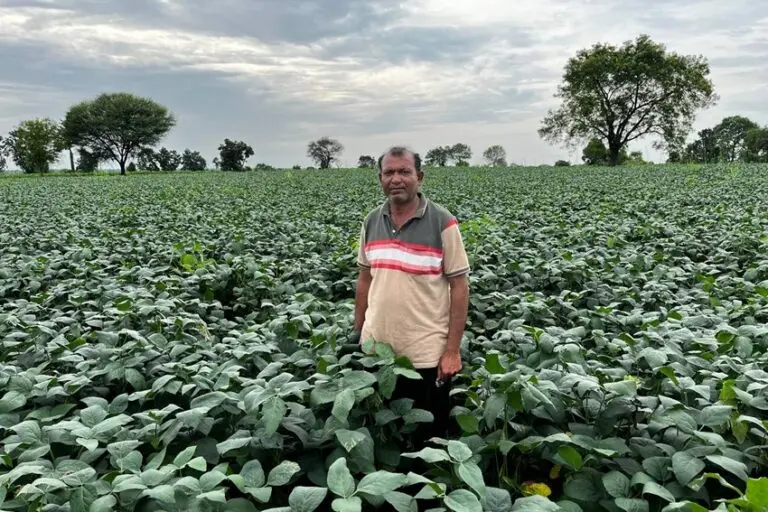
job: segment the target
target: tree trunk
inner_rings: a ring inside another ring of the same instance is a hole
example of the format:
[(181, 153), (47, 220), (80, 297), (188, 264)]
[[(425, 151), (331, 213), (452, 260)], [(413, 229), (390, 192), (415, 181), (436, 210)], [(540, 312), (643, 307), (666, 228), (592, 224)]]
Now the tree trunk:
[(614, 166), (618, 165), (619, 161), (619, 156), (621, 147), (617, 144), (609, 143), (609, 155), (608, 153), (609, 160), (609, 165)]
[(72, 173), (73, 171), (74, 173), (76, 169), (75, 168), (74, 158), (72, 148), (70, 147), (68, 151), (69, 151), (70, 164)]
[(119, 162), (120, 168), (120, 175), (126, 175), (126, 161), (125, 159), (121, 159)]

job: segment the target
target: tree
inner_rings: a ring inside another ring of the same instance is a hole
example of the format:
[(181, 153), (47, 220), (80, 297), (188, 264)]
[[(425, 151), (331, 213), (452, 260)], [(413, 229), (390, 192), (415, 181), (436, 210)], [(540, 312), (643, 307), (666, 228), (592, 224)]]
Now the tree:
[(339, 141), (326, 137), (322, 137), (320, 140), (309, 142), (307, 150), (307, 156), (311, 158), (321, 169), (328, 169), (333, 162), (338, 160), (338, 156), (343, 152), (344, 147)]
[(450, 156), (451, 147), (443, 147), (441, 146), (436, 148), (430, 149), (425, 155), (425, 165), (431, 167), (438, 166), (445, 167)]
[(6, 169), (7, 162), (6, 158), (8, 149), (6, 144), (7, 140), (0, 136), (0, 173)]
[(78, 162), (76, 168), (76, 170), (84, 172), (92, 172), (97, 170), (100, 162), (111, 158), (107, 155), (101, 155), (97, 153), (91, 153), (86, 149), (81, 147), (77, 149), (78, 153)]
[(207, 163), (205, 159), (198, 151), (194, 151), (194, 152), (189, 149), (185, 149), (182, 155), (181, 160), (181, 168), (184, 170), (198, 171), (202, 171), (206, 169)]
[(696, 111), (714, 105), (718, 99), (709, 76), (710, 72), (708, 62), (702, 56), (684, 56), (667, 52), (663, 44), (654, 43), (647, 35), (641, 35), (633, 42), (628, 40), (620, 47), (599, 43), (578, 52), (566, 65), (562, 84), (558, 86), (556, 97), (562, 99), (562, 104), (556, 111), (550, 110), (538, 131), (540, 137), (551, 143), (563, 143), (567, 145), (593, 138), (598, 138), (607, 142), (609, 164), (618, 164), (621, 149), (631, 142), (644, 136), (654, 134), (662, 139), (653, 145), (658, 149), (681, 147), (691, 127)]
[(713, 163), (719, 161), (720, 157), (720, 147), (717, 135), (714, 130), (709, 127), (698, 132), (698, 139), (687, 145), (683, 155), (683, 161), (691, 163)]
[(358, 168), (374, 168), (376, 165), (376, 160), (372, 156), (368, 155), (360, 155), (358, 162)]
[(160, 169), (157, 158), (157, 153), (153, 149), (148, 147), (145, 147), (140, 149), (137, 153), (137, 165), (140, 170), (147, 171), (159, 171)]
[(487, 160), (490, 165), (495, 166), (506, 166), (506, 153), (504, 149), (501, 145), (493, 145), (488, 147), (483, 154), (483, 157)]
[(176, 123), (175, 118), (165, 107), (148, 98), (143, 98), (127, 93), (105, 93), (90, 101), (84, 101), (70, 108), (63, 123), (66, 139), (73, 143), (87, 148), (92, 152), (108, 155), (119, 164), (121, 176), (126, 174), (126, 163), (129, 158), (137, 154), (142, 148), (154, 146), (163, 138)]
[(759, 125), (753, 121), (743, 116), (735, 116), (726, 117), (712, 129), (719, 152), (720, 161), (733, 162), (741, 159), (745, 144), (748, 131), (755, 128), (759, 128)]
[(245, 162), (248, 158), (254, 155), (254, 151), (250, 145), (242, 141), (233, 141), (226, 138), (223, 144), (218, 147), (220, 158), (214, 161), (222, 171), (245, 171)]
[(601, 165), (606, 163), (608, 159), (608, 154), (607, 149), (602, 141), (598, 138), (592, 138), (582, 152), (582, 161), (590, 165)]
[[(582, 161), (589, 165), (606, 165), (610, 163), (610, 158), (608, 150), (603, 142), (598, 138), (592, 138), (582, 152)], [(626, 148), (624, 146), (620, 151), (617, 164), (623, 164), (629, 159)]]
[(755, 162), (768, 163), (768, 127), (764, 128), (758, 128), (749, 129), (745, 138), (744, 157), (744, 161), (749, 162)]
[(457, 143), (450, 148), (449, 153), (450, 158), (454, 161), (456, 166), (460, 166), (464, 167), (468, 166), (468, 162), (471, 158), (472, 154), (471, 148), (467, 145), (463, 143)]
[(48, 172), (51, 164), (57, 160), (59, 154), (64, 148), (61, 126), (52, 120), (47, 118), (23, 121), (10, 132), (6, 145), (15, 163), (26, 173)]
[(176, 150), (169, 150), (163, 146), (155, 155), (155, 160), (162, 171), (175, 171), (179, 166), (181, 162), (181, 157)]

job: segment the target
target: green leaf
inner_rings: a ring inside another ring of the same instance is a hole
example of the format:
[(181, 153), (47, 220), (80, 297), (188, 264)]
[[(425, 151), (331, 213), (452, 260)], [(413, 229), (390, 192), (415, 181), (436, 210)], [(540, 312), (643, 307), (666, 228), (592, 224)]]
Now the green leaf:
[(90, 507), (89, 512), (112, 512), (117, 504), (117, 500), (112, 494), (104, 496), (98, 498), (92, 503)]
[(743, 463), (727, 457), (719, 455), (709, 455), (705, 458), (746, 482), (748, 479), (747, 470), (747, 466)]
[(608, 494), (614, 498), (625, 498), (630, 496), (630, 487), (631, 489), (630, 479), (622, 473), (617, 471), (612, 471), (602, 476), (602, 482)]
[(676, 480), (681, 485), (686, 486), (701, 472), (705, 469), (706, 465), (703, 461), (687, 452), (676, 452), (672, 457), (672, 465)]
[(0, 414), (5, 414), (11, 412), (24, 406), (27, 400), (25, 395), (16, 391), (8, 391), (3, 397), (0, 401)]
[(293, 476), (301, 471), (301, 467), (297, 463), (290, 461), (283, 461), (272, 469), (269, 474), (267, 480), (267, 485), (277, 487), (287, 485)]
[(244, 464), (239, 474), (243, 477), (246, 487), (250, 487), (255, 488), (264, 486), (266, 479), (261, 463), (257, 460), (253, 459)]
[(429, 463), (435, 463), (445, 461), (450, 462), (451, 460), (448, 453), (444, 450), (428, 447), (426, 447), (417, 452), (410, 452), (401, 454), (403, 457), (412, 458), (419, 458)]
[(396, 491), (392, 491), (385, 496), (385, 501), (390, 504), (394, 508), (396, 512), (418, 512), (418, 506), (415, 498), (404, 493)]
[(363, 433), (355, 431), (345, 430), (338, 430), (334, 433), (337, 439), (342, 446), (347, 452), (351, 452), (354, 448), (365, 441), (366, 437)]
[(511, 509), (512, 512), (559, 512), (559, 506), (547, 498), (539, 495), (534, 495), (517, 499)]
[(583, 462), (582, 458), (580, 454), (576, 449), (571, 446), (563, 445), (558, 450), (558, 454), (569, 466), (577, 471), (582, 468)]
[(227, 399), (227, 395), (223, 392), (215, 391), (195, 398), (190, 403), (190, 409), (202, 409), (207, 411), (221, 404)]
[(447, 444), (447, 450), (449, 455), (455, 460), (459, 462), (464, 462), (469, 460), (473, 455), (472, 450), (464, 443), (460, 441), (456, 440), (450, 440)]
[(444, 503), (449, 509), (455, 512), (483, 512), (481, 503), (477, 497), (469, 491), (464, 489), (458, 489), (445, 496)]
[(669, 502), (674, 502), (676, 501), (673, 495), (665, 488), (658, 484), (654, 482), (646, 482), (643, 487), (643, 494), (653, 494)]
[(267, 435), (271, 435), (275, 433), (280, 425), (287, 411), (287, 407), (284, 401), (279, 396), (273, 396), (264, 403), (262, 410), (262, 415)]
[(621, 509), (627, 512), (649, 512), (650, 509), (648, 501), (642, 499), (628, 498), (619, 498), (615, 500), (616, 505)]
[(141, 494), (149, 497), (154, 500), (156, 500), (165, 503), (175, 503), (174, 488), (172, 485), (162, 485), (146, 490)]
[(383, 496), (387, 493), (395, 490), (407, 484), (407, 475), (385, 471), (376, 471), (376, 472), (365, 475), (358, 484), (355, 494), (363, 493), (375, 496)]
[(699, 424), (703, 426), (714, 427), (719, 427), (727, 424), (733, 409), (729, 406), (714, 405), (703, 408), (700, 413), (699, 420)]
[(479, 420), (474, 415), (468, 414), (460, 414), (455, 417), (458, 423), (462, 430), (466, 433), (473, 434), (478, 433), (480, 429), (479, 424)]
[(512, 507), (512, 501), (511, 496), (508, 490), (494, 487), (486, 487), (486, 492), (483, 504), (485, 512), (508, 512)]
[(393, 371), (395, 375), (404, 377), (405, 378), (415, 380), (423, 380), (423, 377), (416, 371), (411, 369), (398, 367), (393, 367)]
[(333, 464), (329, 467), (327, 477), (327, 486), (330, 491), (343, 498), (350, 498), (355, 492), (355, 481), (347, 466), (346, 459), (342, 457), (335, 460)]
[(232, 450), (238, 449), (248, 445), (252, 439), (251, 437), (243, 437), (239, 438), (231, 438), (216, 445), (218, 453), (222, 455)]
[(347, 418), (355, 403), (355, 394), (353, 390), (349, 389), (345, 389), (340, 393), (338, 394), (334, 402), (332, 411), (332, 415), (342, 422), (346, 422)]
[(323, 502), (327, 495), (328, 489), (324, 487), (317, 487), (297, 486), (291, 492), (288, 499), (292, 512), (312, 512), (318, 508)]
[(173, 464), (178, 467), (182, 467), (186, 465), (192, 458), (197, 448), (196, 446), (191, 446), (186, 448), (175, 457), (173, 461)]
[(207, 463), (204, 457), (196, 457), (189, 462), (187, 466), (191, 468), (201, 472), (205, 472), (207, 468)]
[(334, 499), (331, 505), (331, 509), (335, 512), (362, 512), (362, 501), (359, 497), (353, 496), (355, 497), (344, 498), (340, 498)]
[(458, 477), (480, 496), (484, 496), (486, 491), (483, 474), (479, 467), (473, 462), (464, 462), (459, 464), (456, 469)]
[(750, 504), (758, 510), (765, 510), (768, 506), (768, 477), (762, 477), (758, 479), (751, 478), (747, 481), (745, 497)]
[(503, 374), (507, 371), (503, 367), (500, 362), (499, 353), (490, 353), (486, 355), (485, 369), (492, 374)]

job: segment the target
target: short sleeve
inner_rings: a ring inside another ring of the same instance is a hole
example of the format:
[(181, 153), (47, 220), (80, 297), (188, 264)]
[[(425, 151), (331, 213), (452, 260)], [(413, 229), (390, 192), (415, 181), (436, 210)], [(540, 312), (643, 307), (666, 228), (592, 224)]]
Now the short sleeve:
[(457, 220), (455, 217), (451, 217), (444, 227), (441, 234), (443, 249), (443, 272), (446, 277), (453, 277), (470, 272), (470, 266)]
[(361, 227), (360, 235), (359, 239), (358, 260), (357, 262), (359, 267), (365, 269), (370, 269), (371, 267), (369, 260), (367, 258), (365, 248), (366, 240), (365, 223), (363, 223)]

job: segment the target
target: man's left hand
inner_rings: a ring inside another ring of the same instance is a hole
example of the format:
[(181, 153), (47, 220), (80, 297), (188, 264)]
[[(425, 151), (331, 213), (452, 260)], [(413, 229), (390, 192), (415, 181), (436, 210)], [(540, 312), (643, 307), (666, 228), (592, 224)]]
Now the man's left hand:
[(459, 372), (462, 368), (462, 364), (460, 352), (451, 350), (444, 353), (439, 360), (437, 376), (439, 380), (446, 380)]

